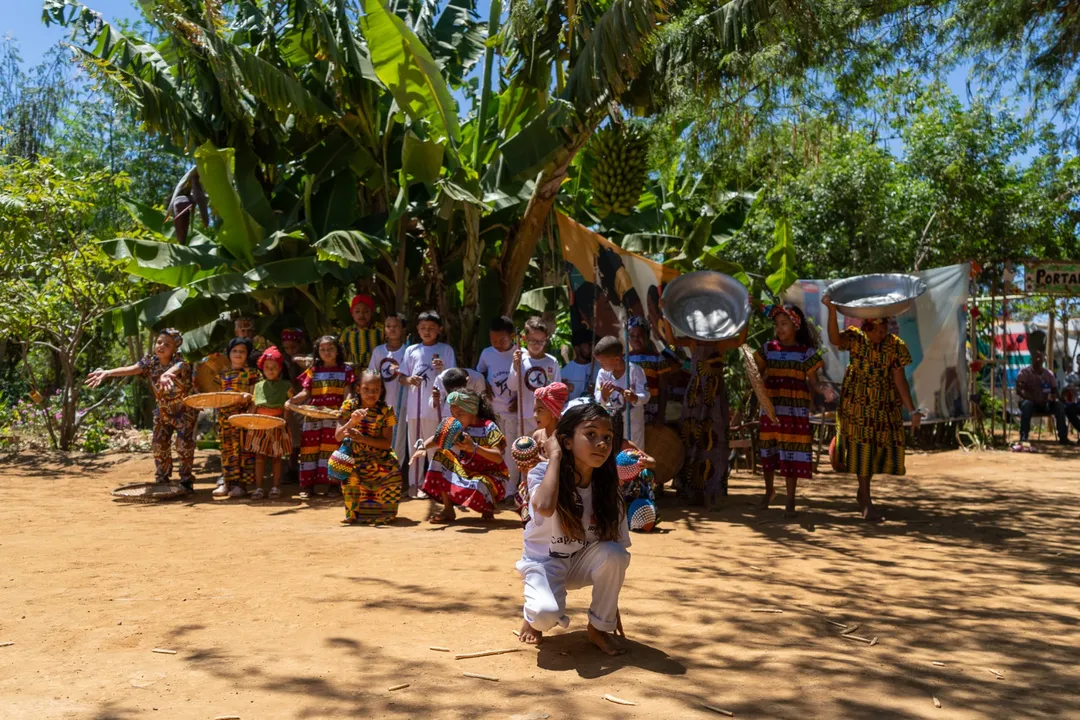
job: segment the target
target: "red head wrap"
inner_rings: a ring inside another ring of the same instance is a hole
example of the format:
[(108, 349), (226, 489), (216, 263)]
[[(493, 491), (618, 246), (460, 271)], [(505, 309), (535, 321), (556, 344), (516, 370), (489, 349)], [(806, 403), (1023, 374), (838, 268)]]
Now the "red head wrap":
[(560, 418), (568, 399), (569, 391), (568, 387), (564, 383), (556, 382), (549, 385), (539, 388), (534, 391), (534, 397), (536, 401), (540, 402), (553, 414), (556, 419)]
[(358, 304), (362, 303), (366, 305), (374, 312), (375, 308), (375, 303), (373, 299), (370, 295), (362, 294), (357, 294), (352, 298), (350, 306), (350, 311), (355, 308)]
[(765, 314), (770, 319), (775, 319), (776, 316), (782, 313), (790, 319), (797, 331), (801, 327), (802, 321), (799, 315), (790, 305), (774, 304), (765, 306)]
[(304, 340), (305, 334), (302, 328), (288, 328), (281, 331), (281, 338), (282, 342), (293, 341), (302, 343)]
[(263, 370), (265, 361), (269, 359), (277, 362), (280, 366), (284, 367), (283, 356), (276, 346), (271, 346), (261, 353), (257, 361), (257, 365), (260, 371)]

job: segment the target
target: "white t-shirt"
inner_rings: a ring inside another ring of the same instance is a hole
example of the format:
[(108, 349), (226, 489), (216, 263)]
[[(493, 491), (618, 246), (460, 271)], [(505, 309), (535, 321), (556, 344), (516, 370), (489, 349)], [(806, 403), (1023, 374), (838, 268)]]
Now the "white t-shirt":
[(409, 386), (405, 414), (409, 420), (417, 417), (418, 398), (422, 417), (433, 418), (437, 416), (436, 409), (431, 406), (430, 397), (432, 385), (435, 379), (431, 364), (437, 353), (446, 368), (456, 367), (455, 351), (446, 343), (436, 343), (432, 345), (415, 344), (408, 347), (401, 364), (401, 373), (406, 376), (420, 375), (423, 379), (421, 387)]
[[(549, 545), (549, 553), (555, 557), (565, 557), (587, 547), (599, 539), (596, 532), (596, 522), (593, 510), (593, 484), (586, 487), (578, 487), (577, 491), (582, 503), (582, 512), (581, 519), (582, 525), (585, 530), (585, 542), (570, 539), (562, 530), (556, 514), (551, 517), (546, 525), (550, 526)], [(616, 541), (624, 547), (629, 547), (631, 543), (627, 516), (623, 512)], [(530, 488), (532, 480), (532, 475), (530, 471)], [(547, 463), (542, 463), (546, 471)], [(543, 479), (543, 471), (539, 478)]]
[(572, 386), (569, 391), (568, 401), (573, 400), (585, 394), (589, 385), (594, 384), (600, 367), (598, 363), (580, 363), (572, 361), (561, 369), (562, 382)]
[(530, 470), (527, 476), (527, 484), (529, 496), (529, 518), (524, 528), (523, 535), (523, 558), (534, 560), (542, 560), (549, 557), (550, 529), (545, 523), (547, 519), (537, 513), (531, 502), (536, 489), (541, 484), (548, 465), (548, 461), (541, 461), (537, 466)]
[(493, 394), (492, 406), (495, 412), (501, 415), (509, 413), (510, 407), (517, 394), (517, 387), (509, 383), (509, 376), (512, 364), (514, 348), (499, 352), (496, 348), (489, 346), (482, 351), (476, 369), (480, 373), (485, 377), (487, 383), (491, 386)]
[[(521, 401), (521, 413), (523, 418), (529, 419), (533, 417), (535, 401), (534, 392), (535, 390), (561, 380), (561, 370), (555, 358), (547, 354), (536, 360), (524, 352), (522, 360), (523, 394)], [(516, 390), (518, 386), (518, 373), (511, 367), (508, 378), (509, 384)]]
[[(601, 369), (597, 377), (594, 397), (596, 401), (605, 405), (610, 412), (621, 415), (624, 427), (624, 437), (639, 448), (644, 450), (645, 426), (645, 417), (644, 406), (648, 399), (646, 378), (642, 369), (634, 363), (629, 363), (629, 372), (624, 372), (622, 377), (617, 379), (608, 371)], [(638, 396), (630, 409), (630, 427), (627, 428), (623, 393), (612, 392), (606, 404), (602, 398), (602, 386), (608, 382), (613, 382), (616, 387), (626, 389), (628, 375), (631, 385), (630, 389)]]
[[(486, 391), (485, 380), (483, 376), (475, 370), (465, 368), (461, 368), (467, 373), (468, 377), (465, 389), (474, 392), (482, 397)], [(442, 405), (441, 412), (441, 417), (445, 418), (450, 416), (450, 409), (447, 400), (449, 393), (446, 391), (443, 379), (447, 371), (445, 370), (436, 378), (435, 387), (439, 391)], [(429, 407), (433, 409), (432, 398), (429, 392), (427, 403)]]
[(385, 403), (398, 413), (399, 389), (398, 372), (407, 348), (404, 344), (394, 351), (390, 351), (385, 343), (378, 346), (373, 350), (369, 364), (368, 369), (379, 373), (385, 387)]

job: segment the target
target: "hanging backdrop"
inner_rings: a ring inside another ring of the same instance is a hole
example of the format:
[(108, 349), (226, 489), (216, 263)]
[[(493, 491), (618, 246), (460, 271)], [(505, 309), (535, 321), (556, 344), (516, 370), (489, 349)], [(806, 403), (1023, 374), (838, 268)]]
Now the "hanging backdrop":
[(659, 299), (665, 284), (679, 276), (678, 271), (627, 251), (562, 214), (557, 212), (558, 227), (567, 273), (567, 285), (570, 293), (571, 325), (574, 333), (594, 330), (593, 310), (595, 306), (595, 332), (598, 339), (606, 335), (622, 338), (620, 321), (629, 315), (647, 317), (654, 341), (660, 341), (657, 323), (660, 319)]
[[(916, 406), (930, 411), (926, 421), (939, 422), (968, 416), (967, 365), (965, 350), (969, 271), (968, 263), (914, 273), (926, 283), (928, 288), (911, 309), (895, 318), (892, 330), (908, 345), (913, 361), (906, 372)], [(784, 293), (785, 300), (799, 305), (820, 331), (825, 352), (825, 378), (839, 390), (848, 361), (848, 352), (838, 352), (828, 344), (826, 333), (827, 310), (820, 302), (823, 291), (833, 281), (813, 280), (800, 280)], [(860, 324), (860, 320), (840, 315), (841, 328)]]

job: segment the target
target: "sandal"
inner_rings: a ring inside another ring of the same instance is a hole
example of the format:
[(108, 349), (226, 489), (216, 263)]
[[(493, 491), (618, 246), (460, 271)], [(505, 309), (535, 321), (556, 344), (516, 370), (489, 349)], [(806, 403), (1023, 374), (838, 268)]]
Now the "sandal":
[(273, 487), (269, 492), (269, 499), (274, 500), (279, 499), (281, 495), (281, 490), (277, 487)]
[(299, 494), (299, 499), (303, 500), (307, 500), (311, 498), (312, 494), (310, 490), (306, 489), (302, 489)]
[(265, 495), (262, 488), (257, 488), (250, 496), (250, 500), (261, 500), (265, 499)]

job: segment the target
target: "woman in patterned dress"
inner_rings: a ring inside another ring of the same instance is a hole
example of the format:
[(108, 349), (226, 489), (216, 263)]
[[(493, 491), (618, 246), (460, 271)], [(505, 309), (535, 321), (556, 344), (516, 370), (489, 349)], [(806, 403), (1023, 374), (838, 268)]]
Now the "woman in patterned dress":
[(385, 403), (385, 389), (379, 371), (367, 370), (362, 373), (359, 383), (359, 402), (354, 396), (347, 399), (341, 407), (341, 421), (336, 432), (336, 439), (348, 445), (354, 460), (353, 470), (342, 488), (346, 513), (343, 523), (350, 524), (379, 524), (391, 522), (396, 518), (402, 490), (400, 465), (392, 446), (396, 418), (394, 410)]
[(425, 477), (423, 489), (429, 496), (441, 498), (444, 506), (442, 511), (432, 516), (429, 521), (433, 523), (450, 523), (456, 519), (454, 506), (459, 505), (480, 513), (484, 519), (493, 519), (496, 505), (504, 498), (509, 473), (504, 458), (506, 439), (494, 421), (494, 414), (486, 399), (470, 391), (455, 391), (448, 397), (451, 413), (461, 424), (464, 431), (453, 447), (453, 452), (442, 447), (441, 438), (434, 436), (426, 441), (423, 448), (418, 448), (413, 457), (414, 462), (425, 455), (427, 449), (437, 449)]
[(837, 447), (841, 462), (857, 475), (859, 486), (857, 497), (864, 519), (875, 523), (884, 519), (873, 506), (870, 484), (873, 474), (904, 475), (904, 429), (901, 406), (909, 410), (913, 430), (919, 426), (923, 413), (916, 410), (904, 369), (912, 360), (905, 343), (897, 336), (889, 332), (889, 319), (864, 319), (861, 328), (850, 327), (841, 332), (838, 327), (837, 312), (831, 298), (825, 295), (821, 301), (829, 310), (828, 330), (830, 342), (839, 349), (850, 351), (850, 360), (843, 382), (838, 413), (838, 430)]
[(255, 384), (261, 379), (257, 369), (248, 365), (253, 349), (252, 341), (247, 338), (233, 338), (228, 345), (227, 354), (231, 366), (218, 373), (218, 380), (222, 391), (244, 393), (247, 397), (245, 402), (217, 410), (218, 434), (225, 483), (214, 490), (214, 497), (243, 498), (247, 493), (247, 485), (254, 482), (254, 455), (245, 448), (244, 430), (231, 424), (228, 419), (236, 414), (247, 412)]
[(787, 488), (785, 516), (795, 517), (795, 499), (798, 478), (810, 479), (813, 468), (812, 458), (813, 440), (809, 419), (812, 401), (811, 388), (831, 398), (832, 389), (821, 386), (818, 376), (823, 362), (801, 309), (793, 305), (770, 305), (765, 308), (766, 315), (774, 321), (776, 337), (755, 354), (755, 362), (765, 382), (765, 387), (775, 411), (777, 422), (773, 422), (765, 412), (761, 411), (759, 436), (762, 465), (765, 482), (765, 495), (761, 507), (768, 507), (775, 496), (774, 479), (778, 471), (785, 479)]
[[(345, 363), (343, 350), (334, 336), (323, 336), (316, 341), (317, 358), (312, 366), (301, 375), (300, 382), (303, 389), (286, 406), (309, 404), (319, 407), (338, 410), (346, 399), (353, 396), (355, 377), (352, 367)], [(329, 486), (327, 494), (334, 497), (340, 496), (340, 487), (328, 475), (328, 460), (339, 445), (335, 438), (337, 429), (337, 420), (305, 418), (302, 427), (302, 436), (300, 454), (300, 499), (309, 499), (315, 493), (315, 486), (324, 484)]]

